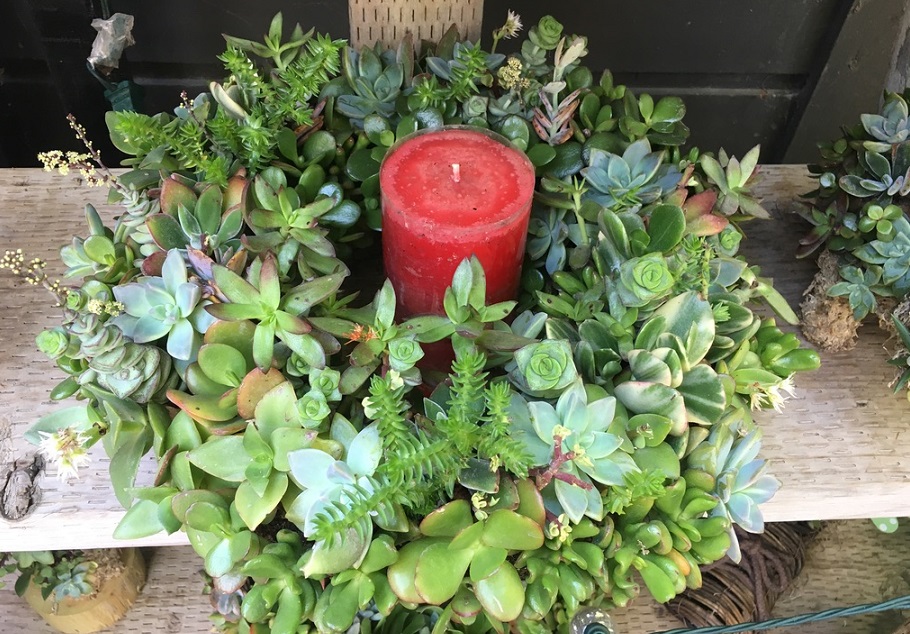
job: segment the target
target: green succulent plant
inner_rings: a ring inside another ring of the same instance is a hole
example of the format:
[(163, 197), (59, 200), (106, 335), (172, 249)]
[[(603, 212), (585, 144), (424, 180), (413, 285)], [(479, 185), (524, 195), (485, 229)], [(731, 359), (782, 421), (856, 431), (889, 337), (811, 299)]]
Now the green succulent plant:
[(55, 605), (64, 599), (76, 599), (93, 595), (96, 591), (97, 580), (95, 573), (99, 564), (91, 558), (97, 555), (91, 551), (27, 551), (16, 553), (0, 553), (0, 577), (10, 573), (18, 573), (14, 588), (18, 596), (23, 596), (30, 584), (40, 588), (41, 596), (46, 600), (52, 598)]
[(905, 152), (900, 152), (895, 156), (894, 163), (885, 156), (881, 154), (867, 150), (859, 155), (859, 162), (865, 173), (861, 174), (847, 174), (838, 180), (839, 187), (852, 196), (859, 198), (879, 197), (888, 200), (895, 196), (906, 197), (910, 192), (910, 156)]
[(755, 145), (743, 158), (741, 162), (734, 157), (728, 157), (722, 150), (719, 154), (719, 160), (707, 155), (703, 155), (700, 160), (699, 165), (711, 181), (717, 185), (720, 190), (718, 197), (718, 209), (724, 216), (730, 216), (739, 212), (747, 216), (765, 219), (770, 217), (768, 213), (751, 194), (747, 186), (756, 169), (758, 162), (760, 147)]
[(876, 294), (873, 289), (878, 290), (878, 295), (883, 295), (882, 280), (882, 270), (880, 266), (874, 265), (865, 267), (864, 270), (854, 266), (848, 265), (840, 269), (839, 273), (843, 281), (835, 283), (828, 289), (827, 294), (833, 297), (847, 297), (855, 319), (859, 321), (875, 310), (877, 303)]
[[(761, 526), (756, 504), (773, 492), (751, 432), (750, 408), (780, 407), (796, 373), (817, 367), (819, 358), (754, 308), (767, 303), (787, 322), (796, 318), (767, 278), (737, 255), (745, 221), (759, 205), (749, 194), (758, 149), (741, 160), (680, 150), (688, 135), (679, 98), (637, 95), (584, 65), (588, 42), (545, 15), (508, 60), (448, 30), (417, 54), (409, 37), (395, 50), (342, 50), (342, 43), (297, 28), (285, 39), (282, 18), (276, 15), (263, 42), (227, 36), (226, 78), (169, 114), (109, 113), (113, 143), (130, 155), (113, 197), (124, 209), (112, 231), (89, 213), (91, 237), (70, 247), (67, 264), (88, 280), (68, 293), (50, 284), (37, 265), (18, 275), (54, 289), (65, 319), (36, 343), (68, 375), (51, 396), (84, 401), (40, 420), (29, 438), (68, 431), (86, 446), (100, 440), (112, 458), (111, 481), (127, 511), (114, 536), (129, 539), (183, 530), (203, 561), (224, 632), (435, 632), (544, 634), (577, 630), (576, 616), (628, 604), (643, 584), (660, 602), (701, 584), (700, 568), (731, 549), (731, 525)], [(488, 279), (477, 257), (459, 262), (439, 314), (400, 319), (393, 285), (356, 280), (354, 289), (379, 288), (364, 301), (342, 285), (369, 267), (374, 230), (381, 228), (379, 165), (393, 146), (411, 132), (463, 123), (497, 131), (526, 153), (538, 176), (520, 298), (487, 304)], [(848, 140), (824, 149), (845, 170), (829, 169), (819, 191), (833, 200), (819, 213), (815, 236), (836, 236), (846, 258), (868, 243), (899, 250), (905, 228), (887, 197), (904, 160), (900, 144), (887, 151), (852, 128)], [(860, 149), (887, 157), (892, 184), (858, 205), (838, 183), (840, 176), (883, 173), (881, 159), (860, 157)], [(154, 484), (136, 487), (138, 464), (147, 452), (159, 463)], [(451, 367), (434, 367), (430, 345), (451, 348)], [(13, 252), (0, 260), (4, 269), (26, 262)]]
[(123, 304), (123, 313), (113, 319), (111, 323), (121, 329), (126, 336), (136, 343), (149, 343), (167, 336), (167, 353), (176, 360), (193, 361), (201, 344), (202, 336), (214, 320), (205, 309), (209, 302), (202, 301), (202, 290), (198, 284), (189, 281), (184, 261), (179, 251), (175, 249), (169, 251), (162, 267), (161, 277), (144, 277), (133, 283), (114, 287), (113, 292), (116, 299)]
[[(761, 432), (757, 429), (748, 430), (736, 419), (715, 426), (706, 440), (690, 451), (688, 458), (689, 468), (702, 471), (713, 479), (714, 487), (711, 492), (719, 502), (712, 512), (713, 516), (725, 517), (748, 532), (758, 533), (763, 531), (763, 522), (758, 505), (770, 499), (780, 487), (780, 481), (767, 473), (767, 461), (757, 458), (761, 443)], [(728, 554), (737, 563), (741, 557), (738, 541), (731, 525), (728, 531), (731, 543)]]
[(252, 207), (247, 216), (247, 223), (256, 235), (249, 238), (247, 243), (252, 252), (259, 253), (269, 250), (275, 253), (281, 275), (287, 275), (292, 263), (296, 263), (305, 279), (319, 274), (330, 274), (346, 268), (335, 257), (335, 248), (327, 237), (328, 229), (320, 224), (331, 225), (334, 220), (343, 225), (352, 224), (359, 215), (359, 209), (349, 201), (343, 201), (340, 189), (335, 185), (324, 184), (314, 192), (308, 192), (306, 183), (301, 188), (304, 196), (313, 198), (312, 202), (304, 203), (297, 189), (288, 187), (284, 173), (276, 168), (269, 168), (252, 181)]
[(151, 242), (137, 234), (132, 237), (144, 243), (139, 252), (147, 257), (160, 252), (168, 252), (172, 249), (191, 249), (202, 252), (220, 262), (227, 260), (240, 249), (239, 235), (243, 225), (243, 204), (248, 180), (238, 174), (230, 178), (226, 187), (210, 184), (197, 194), (193, 187), (173, 175), (163, 183), (160, 197), (161, 213), (149, 215), (145, 218), (145, 227)]
[(282, 295), (276, 258), (269, 252), (261, 261), (256, 287), (227, 268), (217, 265), (213, 266), (213, 275), (218, 288), (231, 303), (208, 304), (204, 309), (214, 317), (230, 321), (258, 319), (253, 340), (253, 357), (260, 370), (266, 371), (272, 366), (276, 336), (295, 353), (299, 355), (312, 367), (325, 367), (325, 349), (319, 339), (310, 334), (312, 327), (307, 321), (297, 315), (314, 302), (311, 296), (323, 297), (334, 291), (343, 280), (342, 276), (326, 276), (322, 281), (326, 283), (317, 287), (302, 285), (294, 292)]
[(865, 131), (875, 139), (885, 145), (891, 145), (905, 142), (910, 136), (910, 118), (907, 103), (903, 96), (895, 93), (886, 93), (885, 101), (880, 114), (862, 114), (860, 118)]
[(604, 511), (600, 494), (593, 484), (591, 479), (605, 485), (622, 484), (626, 473), (639, 470), (632, 458), (621, 449), (622, 438), (608, 431), (613, 421), (616, 400), (609, 396), (589, 402), (582, 381), (578, 378), (571, 386), (563, 390), (555, 407), (544, 401), (525, 402), (519, 398), (513, 400), (512, 411), (515, 418), (515, 433), (530, 453), (534, 464), (540, 466), (537, 477), (538, 487), (544, 490), (545, 497), (553, 496), (559, 507), (576, 524), (586, 515), (598, 520), (603, 518)]
[(882, 295), (892, 295), (898, 297), (904, 297), (910, 290), (910, 224), (904, 216), (893, 220), (894, 235), (887, 240), (874, 240), (851, 252), (855, 257), (866, 265), (872, 265), (881, 268), (881, 283), (887, 291), (878, 293)]
[[(368, 115), (375, 114), (390, 116), (395, 112), (395, 103), (401, 92), (406, 75), (405, 61), (410, 61), (413, 69), (413, 59), (399, 60), (384, 67), (381, 55), (369, 48), (365, 48), (358, 52), (348, 46), (343, 57), (343, 76), (352, 94), (341, 94), (336, 97), (337, 109), (354, 122), (361, 121)], [(403, 45), (398, 52), (399, 57), (413, 55), (413, 50), (408, 51)]]
[(90, 203), (85, 206), (86, 219), (90, 230), (90, 236), (85, 239), (74, 238), (71, 244), (61, 249), (61, 259), (67, 267), (65, 274), (68, 277), (91, 277), (101, 282), (108, 283), (114, 282), (123, 276), (132, 266), (133, 253), (126, 244), (119, 240), (111, 230), (106, 228), (96, 209)]
[(673, 166), (663, 164), (664, 156), (662, 152), (652, 152), (650, 143), (645, 138), (630, 144), (620, 156), (597, 148), (591, 148), (588, 166), (580, 171), (592, 189), (588, 191), (588, 196), (608, 209), (636, 207), (656, 202), (666, 193), (672, 190), (677, 184), (681, 175)]
[[(470, 622), (483, 611), (497, 622), (513, 621), (520, 615), (524, 605), (524, 588), (517, 570), (507, 559), (510, 551), (531, 551), (543, 546), (544, 534), (541, 524), (528, 515), (542, 515), (543, 505), (539, 496), (529, 495), (518, 510), (496, 509), (485, 520), (475, 521), (468, 503), (462, 499), (450, 502), (425, 517), (420, 525), (421, 538), (411, 542), (400, 550), (397, 561), (388, 568), (388, 577), (392, 590), (403, 602), (440, 604), (452, 601), (456, 618)], [(466, 583), (466, 574), (472, 583)]]
[[(299, 527), (305, 537), (312, 538), (315, 531), (314, 518), (332, 505), (341, 502), (355, 491), (355, 484), (371, 494), (372, 484), (369, 477), (374, 475), (382, 455), (382, 446), (376, 424), (363, 428), (348, 444), (342, 461), (319, 449), (307, 448), (297, 449), (288, 455), (291, 476), (303, 492), (289, 505), (287, 517)], [(317, 541), (303, 570), (305, 575), (338, 573), (350, 567), (358, 567), (366, 556), (372, 540), (372, 520), (365, 516), (361, 526), (350, 529), (341, 546), (336, 541), (335, 548)], [(382, 513), (376, 521), (388, 528), (397, 529), (395, 509)]]
[(670, 422), (669, 432), (676, 436), (682, 434), (690, 423), (710, 425), (715, 422), (725, 409), (726, 399), (721, 381), (713, 369), (702, 361), (711, 348), (715, 335), (715, 323), (710, 305), (692, 291), (672, 298), (662, 306), (643, 324), (635, 341), (635, 348), (627, 353), (632, 380), (617, 385), (614, 392), (618, 400), (631, 412), (637, 415), (647, 414), (664, 418)]

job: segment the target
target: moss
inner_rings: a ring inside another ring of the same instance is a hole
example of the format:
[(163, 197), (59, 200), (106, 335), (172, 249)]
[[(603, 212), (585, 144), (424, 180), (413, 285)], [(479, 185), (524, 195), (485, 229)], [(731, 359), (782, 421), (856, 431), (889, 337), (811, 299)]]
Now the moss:
[(804, 293), (805, 298), (801, 305), (802, 315), (801, 325), (805, 337), (824, 351), (833, 352), (849, 350), (855, 347), (858, 329), (861, 324), (854, 318), (847, 299), (843, 297), (831, 297), (827, 295), (828, 289), (839, 280), (837, 258), (825, 250), (818, 259), (819, 270)]

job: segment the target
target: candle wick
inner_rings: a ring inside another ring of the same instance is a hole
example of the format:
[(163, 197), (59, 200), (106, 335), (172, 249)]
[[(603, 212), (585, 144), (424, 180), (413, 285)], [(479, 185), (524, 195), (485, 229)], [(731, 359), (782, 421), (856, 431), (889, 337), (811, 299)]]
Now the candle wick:
[(456, 163), (451, 164), (452, 170), (452, 175), (453, 181), (457, 183), (460, 182), (460, 164)]

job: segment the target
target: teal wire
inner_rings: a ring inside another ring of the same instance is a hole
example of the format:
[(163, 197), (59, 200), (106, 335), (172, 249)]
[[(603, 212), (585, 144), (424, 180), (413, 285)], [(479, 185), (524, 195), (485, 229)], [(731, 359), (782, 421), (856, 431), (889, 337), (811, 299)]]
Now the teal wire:
[(839, 608), (808, 614), (729, 626), (719, 626), (690, 629), (683, 628), (663, 631), (655, 634), (738, 634), (749, 631), (758, 631), (799, 625), (841, 617), (847, 617), (892, 610), (910, 609), (910, 596), (906, 596), (879, 603), (863, 604), (845, 608)]

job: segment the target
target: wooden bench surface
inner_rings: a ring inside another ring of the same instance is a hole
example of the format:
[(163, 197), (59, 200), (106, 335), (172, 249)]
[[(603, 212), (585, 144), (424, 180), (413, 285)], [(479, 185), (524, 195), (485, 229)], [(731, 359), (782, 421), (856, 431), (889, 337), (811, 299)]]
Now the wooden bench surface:
[[(771, 460), (773, 473), (784, 483), (781, 491), (762, 508), (767, 521), (856, 518), (910, 515), (910, 407), (903, 395), (893, 395), (886, 385), (893, 376), (882, 347), (886, 336), (868, 324), (855, 351), (824, 355), (821, 371), (797, 377), (797, 393), (781, 414), (763, 412), (757, 417), (765, 432), (763, 455)], [(4, 271), (0, 280), (0, 465), (32, 449), (21, 436), (25, 429), (40, 416), (64, 405), (49, 401), (47, 394), (63, 376), (35, 347), (34, 338), (43, 328), (55, 325), (59, 316), (45, 290), (22, 284)], [(71, 179), (33, 169), (0, 169), (0, 250), (22, 248), (28, 256), (47, 259), (49, 275), (62, 272), (57, 250), (75, 234), (84, 235), (83, 205), (92, 201), (108, 218), (113, 210), (104, 206), (105, 190), (84, 188)], [(77, 482), (63, 484), (54, 478), (54, 471), (42, 477), (43, 500), (29, 518), (15, 523), (0, 520), (0, 551), (97, 547), (113, 545), (112, 531), (124, 512), (113, 495), (106, 475), (107, 463), (99, 446), (93, 450), (94, 460)], [(796, 307), (815, 270), (814, 262), (793, 260), (798, 238), (806, 231), (806, 224), (793, 213), (800, 193), (812, 188), (804, 166), (763, 166), (761, 183), (755, 188), (775, 217), (775, 221), (749, 223), (743, 251)], [(185, 533), (140, 539), (141, 546), (187, 544)], [(150, 484), (155, 465), (148, 459), (140, 472), (139, 484)]]

